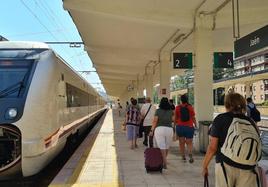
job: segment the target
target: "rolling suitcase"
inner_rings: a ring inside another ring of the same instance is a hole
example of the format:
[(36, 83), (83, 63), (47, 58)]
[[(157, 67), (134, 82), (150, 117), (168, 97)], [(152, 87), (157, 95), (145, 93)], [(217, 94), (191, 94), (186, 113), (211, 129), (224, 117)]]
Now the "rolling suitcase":
[(153, 171), (158, 171), (162, 173), (163, 167), (163, 160), (161, 152), (162, 151), (158, 148), (153, 148), (153, 137), (149, 137), (149, 144), (148, 142), (149, 147), (147, 148), (146, 149), (144, 153), (145, 161), (145, 165), (146, 171), (147, 173)]

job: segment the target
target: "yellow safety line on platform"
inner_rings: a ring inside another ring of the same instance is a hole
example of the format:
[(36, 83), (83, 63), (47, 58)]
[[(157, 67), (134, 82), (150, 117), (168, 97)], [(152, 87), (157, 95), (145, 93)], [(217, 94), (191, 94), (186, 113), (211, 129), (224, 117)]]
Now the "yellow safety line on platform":
[[(79, 177), (87, 160), (95, 142), (97, 138), (99, 133), (95, 133), (94, 133), (90, 139), (91, 139), (87, 149), (84, 151), (82, 156), (79, 161), (77, 166), (74, 171), (72, 175), (65, 184), (60, 184), (50, 185), (50, 187), (122, 187), (124, 186), (122, 182), (118, 180), (120, 180), (118, 176), (118, 170), (116, 152), (115, 147), (112, 148), (112, 153), (111, 151), (112, 156), (111, 160), (112, 164), (112, 168), (111, 172), (112, 176), (111, 182), (106, 182), (100, 181), (100, 183), (83, 183), (79, 184)], [(114, 137), (112, 137), (111, 145), (115, 145)], [(107, 119), (107, 115), (104, 121), (106, 120), (111, 121), (113, 121), (113, 119)], [(99, 127), (96, 131), (96, 132), (100, 131)]]
[(93, 146), (95, 141), (98, 134), (96, 133), (93, 135), (92, 135), (90, 143), (88, 147), (88, 149), (86, 149), (79, 161), (77, 166), (74, 171), (72, 175), (68, 180), (67, 183), (63, 184), (54, 184), (48, 186), (50, 187), (69, 187), (77, 185), (75, 184), (74, 184), (79, 176), (79, 175), (86, 160), (88, 155), (91, 150)]
[(70, 184), (74, 184), (77, 180), (87, 159), (88, 156), (93, 146), (98, 135), (96, 132), (91, 139), (95, 141), (90, 141), (89, 147), (87, 148), (80, 159), (78, 164), (71, 177), (69, 178), (67, 183)]

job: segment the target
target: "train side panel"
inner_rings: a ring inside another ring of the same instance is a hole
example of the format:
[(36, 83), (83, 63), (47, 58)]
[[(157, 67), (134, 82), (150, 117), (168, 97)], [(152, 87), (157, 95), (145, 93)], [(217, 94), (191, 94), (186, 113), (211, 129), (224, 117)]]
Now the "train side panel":
[[(33, 78), (31, 87), (29, 91), (26, 103), (24, 116), (22, 121), (23, 127), (21, 128), (22, 136), (22, 168), (23, 176), (29, 176), (38, 172), (48, 164), (63, 148), (69, 136), (76, 133), (81, 133), (82, 130), (86, 129), (88, 123), (93, 117), (97, 115), (97, 110), (102, 108), (97, 105), (97, 96), (93, 89), (82, 79), (78, 76), (67, 66), (50, 51), (48, 54), (41, 58), (37, 66), (35, 74)], [(77, 92), (78, 91), (82, 91), (86, 93), (91, 92), (86, 105), (68, 106), (68, 97), (69, 91)]]
[[(2, 94), (1, 103), (5, 103), (1, 110), (5, 111), (7, 107), (13, 107), (19, 111), (19, 115), (13, 120), (1, 116), (0, 127), (3, 133), (2, 138), (8, 138), (12, 133), (12, 137), (6, 143), (2, 141), (1, 151), (5, 153), (6, 157), (0, 172), (0, 180), (13, 176), (21, 171), (23, 176), (30, 176), (36, 174), (41, 170), (62, 150), (66, 143), (68, 138), (79, 136), (89, 125), (93, 118), (105, 109), (103, 104), (104, 102), (97, 92), (80, 76), (70, 67), (46, 45), (41, 43), (23, 42), (8, 42), (0, 44), (0, 48), (13, 51), (16, 53), (3, 53), (0, 58), (6, 59), (10, 57), (10, 61), (0, 61), (2, 65), (1, 68), (5, 68), (6, 65), (11, 68), (18, 67), (17, 64), (29, 65), (21, 71), (25, 72), (24, 77), (28, 76), (27, 71), (31, 72), (28, 84), (20, 73), (17, 79), (23, 79), (19, 82), (21, 86), (17, 95), (8, 97)], [(10, 89), (7, 84), (12, 84), (12, 80), (17, 85), (16, 81), (10, 78), (8, 83), (6, 80), (5, 89)], [(14, 100), (20, 101), (20, 105), (12, 106)], [(25, 90), (23, 97), (19, 97), (21, 89)], [(17, 54), (19, 61), (13, 58), (12, 54)], [(21, 59), (21, 54), (25, 55), (25, 59)], [(30, 62), (35, 66), (30, 66)], [(28, 70), (29, 67), (34, 67)]]

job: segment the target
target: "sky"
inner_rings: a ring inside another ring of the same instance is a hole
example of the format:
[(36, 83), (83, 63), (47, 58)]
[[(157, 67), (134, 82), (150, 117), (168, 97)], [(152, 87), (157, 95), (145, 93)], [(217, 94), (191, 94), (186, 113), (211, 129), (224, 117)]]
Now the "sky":
[[(0, 23), (0, 35), (12, 41), (33, 41), (48, 42), (52, 41), (54, 42), (65, 41), (69, 42), (73, 41), (77, 42), (81, 42), (82, 40), (71, 17), (68, 12), (63, 9), (63, 4), (62, 0), (1, 0)], [(88, 55), (84, 50), (83, 44), (80, 48), (70, 48), (68, 44), (66, 45), (51, 45), (49, 46), (77, 71), (94, 71), (93, 65)], [(88, 74), (84, 73), (80, 73), (95, 89), (104, 91), (104, 89), (96, 72), (92, 72)]]

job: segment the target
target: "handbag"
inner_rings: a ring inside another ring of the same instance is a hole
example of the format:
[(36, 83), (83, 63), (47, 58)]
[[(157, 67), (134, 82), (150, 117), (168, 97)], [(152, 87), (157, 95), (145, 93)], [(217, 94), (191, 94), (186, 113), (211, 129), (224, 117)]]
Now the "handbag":
[(149, 112), (152, 105), (150, 103), (150, 105), (144, 117), (141, 121), (140, 123), (138, 137), (141, 138), (143, 137), (144, 128), (143, 125), (144, 120), (146, 117), (148, 113)]

